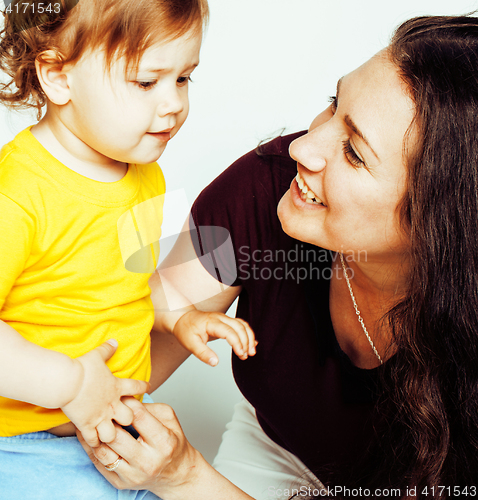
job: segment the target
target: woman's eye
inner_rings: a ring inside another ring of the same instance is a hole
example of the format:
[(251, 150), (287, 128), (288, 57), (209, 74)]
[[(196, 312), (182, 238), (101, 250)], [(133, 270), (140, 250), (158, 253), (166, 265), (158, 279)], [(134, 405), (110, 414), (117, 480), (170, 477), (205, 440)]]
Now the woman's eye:
[[(360, 158), (353, 148), (349, 139), (346, 140), (342, 141), (343, 147), (343, 152), (349, 163), (356, 167), (360, 167), (365, 166), (365, 162)], [(334, 115), (337, 110), (338, 104), (338, 100), (336, 96), (329, 96), (328, 100), (331, 104), (331, 110)]]
[(361, 167), (365, 165), (364, 161), (357, 155), (352, 146), (349, 139), (343, 141), (343, 150), (344, 154), (349, 162), (354, 166), (357, 167)]
[(331, 104), (331, 108), (333, 113), (335, 113), (336, 112), (338, 103), (337, 98), (336, 96), (330, 96), (329, 95), (328, 100)]
[(192, 82), (192, 80), (190, 76), (186, 76), (184, 77), (180, 77), (177, 79), (177, 83), (179, 86), (183, 86), (187, 84), (188, 82)]
[(139, 81), (135, 82), (137, 86), (138, 86), (143, 90), (148, 90), (153, 89), (157, 82), (157, 80), (153, 80), (151, 81)]

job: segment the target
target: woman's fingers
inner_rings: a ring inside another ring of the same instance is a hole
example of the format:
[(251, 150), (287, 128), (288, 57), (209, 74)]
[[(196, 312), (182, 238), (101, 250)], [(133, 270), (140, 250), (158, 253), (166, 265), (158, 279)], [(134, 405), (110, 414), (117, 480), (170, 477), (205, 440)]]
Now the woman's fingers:
[(98, 447), (91, 450), (97, 460), (104, 466), (114, 463), (118, 458), (120, 458), (118, 454), (107, 445), (103, 444)]
[[(179, 423), (175, 414), (171, 407), (165, 404), (158, 403), (148, 404), (143, 404), (134, 398), (124, 398), (124, 404), (132, 410), (134, 416), (133, 425), (136, 430), (140, 435), (140, 440), (150, 446), (154, 448), (160, 447), (164, 442), (168, 440), (172, 430), (180, 429)], [(177, 422), (177, 426), (173, 424)]]
[[(131, 489), (148, 489), (161, 483), (167, 484), (187, 483), (200, 458), (200, 454), (190, 446), (185, 437), (173, 410), (169, 406), (155, 403), (144, 405), (132, 397), (126, 397), (123, 402), (134, 414), (133, 425), (140, 435), (137, 440), (121, 427), (116, 426), (116, 438), (107, 445), (103, 444), (94, 450), (89, 446), (78, 431), (78, 438), (95, 466), (104, 477), (118, 489), (126, 488)], [(108, 471), (105, 466), (110, 466), (115, 471)]]
[[(82, 446), (88, 455), (91, 461), (96, 465), (104, 466), (115, 462), (119, 457), (119, 455), (107, 445), (103, 443), (98, 446), (93, 448), (87, 444), (81, 432), (77, 429), (76, 433), (79, 441)], [(115, 432), (116, 435), (116, 429)]]
[(113, 450), (103, 443), (101, 446), (92, 450), (93, 454), (97, 461), (98, 465), (102, 472), (104, 468), (104, 476), (108, 472), (115, 472), (118, 474), (121, 472), (120, 467), (124, 472), (124, 468), (127, 463), (124, 458), (120, 456)]
[(122, 472), (127, 472), (129, 466), (125, 460), (120, 460), (120, 461), (114, 471), (108, 471), (105, 467), (114, 463), (120, 458), (118, 454), (107, 446), (108, 445), (103, 444), (96, 448), (91, 448), (86, 442), (81, 433), (77, 429), (77, 438), (95, 467), (110, 483), (118, 489), (122, 487), (122, 481), (118, 474)]
[(142, 405), (145, 413), (145, 418), (149, 419), (150, 417), (146, 414), (149, 414), (153, 419), (153, 421), (158, 421), (162, 422), (163, 426), (168, 432), (170, 431), (174, 433), (179, 435), (184, 436), (182, 428), (178, 419), (172, 407), (166, 404), (160, 403), (147, 403)]

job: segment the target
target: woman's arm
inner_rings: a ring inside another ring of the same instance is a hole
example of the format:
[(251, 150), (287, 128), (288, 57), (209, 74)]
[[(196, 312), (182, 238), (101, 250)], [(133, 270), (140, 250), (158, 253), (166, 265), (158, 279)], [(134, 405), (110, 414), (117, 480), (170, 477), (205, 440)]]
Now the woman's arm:
[[(139, 440), (134, 439), (128, 432), (118, 426), (115, 440), (107, 446), (103, 445), (93, 451), (85, 442), (79, 433), (78, 438), (98, 471), (114, 486), (119, 489), (138, 489), (149, 490), (164, 500), (183, 500), (188, 497), (197, 500), (254, 500), (230, 482), (209, 465), (199, 452), (190, 445), (185, 436), (174, 412), (169, 406), (162, 404), (142, 404), (133, 398), (125, 398), (124, 403), (132, 409), (134, 414), (133, 425), (140, 434)], [(123, 457), (115, 471), (110, 472), (105, 469), (106, 465), (114, 463), (119, 457)]]

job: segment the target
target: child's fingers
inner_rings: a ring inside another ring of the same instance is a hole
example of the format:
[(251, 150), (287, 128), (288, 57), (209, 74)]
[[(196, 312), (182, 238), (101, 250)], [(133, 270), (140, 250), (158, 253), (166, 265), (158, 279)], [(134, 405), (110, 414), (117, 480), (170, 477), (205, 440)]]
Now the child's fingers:
[(220, 317), (214, 317), (209, 320), (207, 324), (207, 333), (211, 336), (224, 339), (231, 345), (236, 355), (242, 359), (247, 359), (248, 354), (248, 337), (245, 329), (243, 325), (237, 321), (222, 314)]
[(144, 381), (131, 379), (118, 379), (121, 385), (120, 389), (121, 393), (121, 396), (133, 396), (142, 394), (147, 393), (150, 389), (150, 384)]
[(83, 428), (81, 429), (80, 429), (83, 437), (85, 441), (89, 446), (93, 448), (98, 447), (101, 443), (98, 437), (98, 434), (96, 428)]
[(109, 360), (114, 354), (118, 346), (118, 342), (114, 339), (109, 339), (109, 340), (105, 342), (96, 348), (94, 349), (99, 352), (102, 358), (105, 362)]
[(115, 408), (114, 420), (120, 425), (125, 426), (131, 425), (133, 421), (134, 416), (132, 410), (122, 402)]
[(106, 443), (110, 443), (115, 439), (116, 435), (116, 430), (112, 421), (110, 420), (103, 420), (96, 428), (98, 437), (100, 442)]
[(183, 341), (183, 346), (193, 354), (199, 359), (205, 363), (211, 366), (216, 366), (219, 361), (217, 356), (215, 352), (207, 346), (207, 344), (203, 341), (199, 335), (192, 335)]
[[(248, 355), (255, 355), (256, 352), (255, 347), (256, 346), (255, 337), (253, 331), (250, 327), (247, 322), (239, 318), (231, 318), (221, 313), (217, 318), (220, 322), (224, 323), (233, 330), (240, 341), (242, 346), (243, 355), (241, 355), (240, 350), (233, 345), (232, 338), (222, 337), (220, 338), (226, 338), (233, 348), (235, 353), (242, 359), (246, 359)], [(227, 332), (231, 333), (228, 329)]]
[(232, 328), (233, 328), (240, 337), (243, 347), (244, 352), (251, 356), (255, 355), (256, 351), (255, 347), (256, 345), (254, 333), (250, 327), (248, 323), (240, 318), (230, 318), (225, 315), (221, 316), (221, 320), (226, 323)]
[(248, 337), (248, 354), (252, 356), (256, 354), (256, 346), (258, 342), (255, 339), (255, 335), (252, 329), (248, 323), (244, 320), (240, 318), (235, 318), (235, 320), (239, 322), (244, 326), (246, 333)]

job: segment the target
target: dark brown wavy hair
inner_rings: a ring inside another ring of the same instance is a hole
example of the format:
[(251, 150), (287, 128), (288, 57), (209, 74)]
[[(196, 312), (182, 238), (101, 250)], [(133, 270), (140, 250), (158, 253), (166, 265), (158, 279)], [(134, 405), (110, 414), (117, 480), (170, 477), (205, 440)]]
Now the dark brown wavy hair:
[[(387, 50), (391, 61), (395, 64), (415, 104), (416, 112), (412, 126), (418, 133), (418, 141), (408, 152), (408, 189), (399, 207), (402, 227), (410, 236), (410, 271), (407, 295), (385, 316), (392, 329), (397, 351), (387, 362), (383, 371), (383, 393), (374, 410), (375, 438), (359, 463), (353, 464), (346, 470), (334, 471), (325, 485), (359, 488), (373, 496), (376, 488), (400, 490), (402, 498), (414, 487), (417, 499), (478, 497), (478, 20), (474, 15), (419, 17), (405, 22), (396, 31)], [(356, 498), (353, 492), (340, 498)]]
[(400, 207), (403, 224), (409, 227), (411, 238), (411, 267), (407, 298), (388, 313), (399, 350), (392, 363), (389, 416), (390, 422), (389, 459), (382, 463), (395, 469), (384, 471), (382, 482), (387, 476), (402, 487), (416, 486), (419, 498), (443, 497), (436, 488), (440, 486), (451, 487), (444, 496), (453, 497), (454, 486), (478, 486), (478, 159), (478, 19), (472, 16), (414, 18), (401, 25), (393, 36), (389, 52), (409, 90), (416, 107), (415, 123), (419, 131), (418, 145), (408, 161), (408, 191)]
[[(199, 34), (208, 21), (208, 0), (56, 0), (47, 4), (39, 0), (13, 0), (4, 10), (4, 27), (0, 34), (0, 69), (10, 78), (0, 85), (0, 102), (11, 108), (36, 108), (39, 119), (46, 99), (36, 74), (35, 61), (44, 58), (45, 51), (53, 51), (58, 64), (76, 63), (87, 50), (101, 49), (105, 52), (106, 70), (110, 69), (113, 62), (121, 57), (126, 61), (125, 70), (136, 68), (145, 50), (155, 43), (170, 41), (190, 32)], [(55, 7), (48, 12), (40, 9), (48, 5)]]

